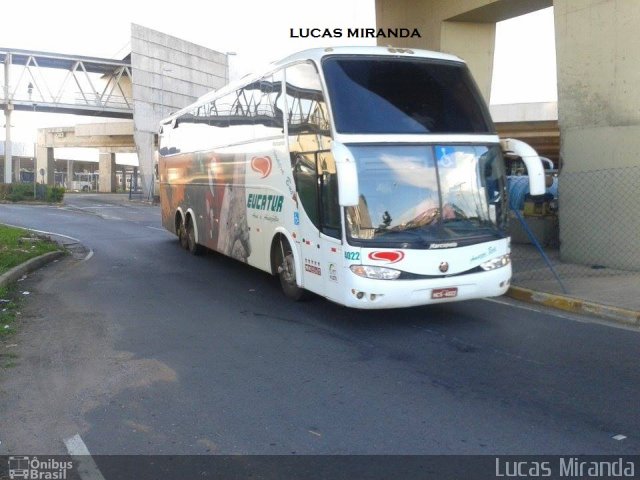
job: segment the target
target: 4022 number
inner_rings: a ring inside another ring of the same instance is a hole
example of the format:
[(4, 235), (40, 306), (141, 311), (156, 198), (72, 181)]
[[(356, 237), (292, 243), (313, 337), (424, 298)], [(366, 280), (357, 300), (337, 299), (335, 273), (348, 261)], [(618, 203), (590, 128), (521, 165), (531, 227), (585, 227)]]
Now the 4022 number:
[(359, 261), (360, 259), (360, 252), (351, 252), (347, 251), (344, 253), (345, 259), (352, 261)]

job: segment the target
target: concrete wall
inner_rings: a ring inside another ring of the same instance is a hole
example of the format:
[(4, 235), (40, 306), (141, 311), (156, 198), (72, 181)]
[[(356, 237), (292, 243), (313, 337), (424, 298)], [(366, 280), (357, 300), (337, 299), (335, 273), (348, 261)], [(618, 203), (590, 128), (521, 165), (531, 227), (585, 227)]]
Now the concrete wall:
[(560, 177), (560, 233), (562, 258), (569, 261), (640, 270), (640, 197), (638, 193), (640, 182), (640, 111), (640, 30), (636, 27), (640, 22), (640, 2), (624, 0), (555, 0), (556, 47), (557, 51), (559, 120), (562, 136), (561, 150), (563, 167)]
[(132, 89), (134, 108), (134, 134), (139, 158), (143, 189), (147, 194), (153, 186), (152, 176), (155, 146), (154, 140), (158, 130), (160, 120), (175, 111), (188, 105), (207, 92), (217, 89), (225, 85), (228, 79), (228, 62), (225, 54), (137, 25), (132, 23), (131, 56), (133, 84)]

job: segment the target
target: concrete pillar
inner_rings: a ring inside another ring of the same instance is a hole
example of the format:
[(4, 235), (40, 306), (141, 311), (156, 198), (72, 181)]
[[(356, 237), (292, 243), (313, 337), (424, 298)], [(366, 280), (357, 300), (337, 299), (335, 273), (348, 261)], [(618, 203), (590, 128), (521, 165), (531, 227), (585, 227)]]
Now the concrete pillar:
[(67, 169), (66, 174), (67, 172), (67, 177), (66, 188), (71, 190), (71, 186), (74, 179), (73, 178), (73, 161), (71, 160), (67, 160)]
[(99, 186), (98, 191), (102, 193), (111, 193), (116, 191), (116, 160), (115, 153), (100, 150), (99, 155)]
[(121, 184), (121, 188), (123, 191), (127, 191), (127, 187), (126, 178), (127, 168), (123, 166), (122, 171)]
[(54, 185), (55, 174), (55, 170), (54, 149), (50, 147), (44, 147), (37, 144), (36, 151), (36, 178), (38, 183), (41, 183), (43, 177), (40, 172), (42, 168), (45, 171), (44, 180), (47, 185)]
[(154, 133), (135, 130), (134, 135), (139, 163), (139, 184), (142, 188), (145, 197), (149, 196), (153, 187), (153, 167), (155, 147), (154, 140)]
[[(5, 147), (4, 178), (5, 183), (12, 183), (13, 178), (12, 169), (12, 151), (11, 128), (11, 119), (12, 105), (8, 105), (5, 109)], [(7, 70), (7, 66), (5, 64), (5, 70)]]
[(21, 161), (20, 157), (14, 157), (13, 160), (13, 172), (14, 182), (16, 183), (20, 183), (20, 177)]
[(496, 27), (495, 23), (453, 22), (444, 21), (441, 27), (441, 50), (456, 55), (465, 60), (476, 81), (485, 100), (488, 104), (490, 100), (495, 44), (495, 33)]
[(640, 243), (637, 236), (640, 231), (640, 197), (637, 192), (640, 181), (640, 92), (637, 87), (640, 83), (640, 28), (640, 2), (624, 0), (605, 0), (594, 2), (579, 0), (554, 0), (557, 57), (559, 122), (561, 133), (562, 170), (559, 177), (560, 227), (561, 253), (563, 260), (586, 264), (595, 264), (631, 270), (640, 270)]

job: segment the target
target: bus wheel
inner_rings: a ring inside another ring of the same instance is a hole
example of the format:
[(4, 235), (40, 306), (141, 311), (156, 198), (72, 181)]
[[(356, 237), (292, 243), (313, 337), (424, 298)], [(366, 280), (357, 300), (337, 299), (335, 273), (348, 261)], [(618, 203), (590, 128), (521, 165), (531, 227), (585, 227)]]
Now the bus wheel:
[(188, 242), (187, 233), (185, 228), (184, 223), (181, 218), (178, 218), (177, 223), (176, 231), (178, 238), (179, 243), (182, 248), (187, 249), (188, 249)]
[(191, 216), (187, 216), (186, 225), (186, 231), (187, 249), (194, 255), (199, 255), (203, 253), (203, 247), (197, 243), (196, 244), (195, 230)]
[(281, 236), (275, 246), (275, 265), (282, 289), (285, 295), (295, 301), (304, 300), (307, 296), (305, 290), (297, 285), (296, 280), (296, 273), (293, 252), (287, 240)]

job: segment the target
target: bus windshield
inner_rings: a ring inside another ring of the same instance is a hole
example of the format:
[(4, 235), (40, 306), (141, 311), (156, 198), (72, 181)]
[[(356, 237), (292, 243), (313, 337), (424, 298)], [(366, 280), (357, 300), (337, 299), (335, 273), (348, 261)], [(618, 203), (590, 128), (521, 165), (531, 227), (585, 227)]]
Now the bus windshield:
[(322, 63), (337, 132), (348, 134), (371, 134), (478, 133), (493, 133), (493, 125), (465, 63), (417, 58), (399, 58), (375, 56), (328, 56)]
[(499, 146), (437, 145), (373, 145), (351, 144), (349, 148), (357, 163), (360, 198), (358, 206), (347, 208), (347, 234), (354, 244), (414, 248), (428, 248), (431, 243), (486, 241), (488, 237), (501, 237), (505, 219), (505, 184), (504, 167)]

